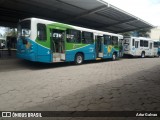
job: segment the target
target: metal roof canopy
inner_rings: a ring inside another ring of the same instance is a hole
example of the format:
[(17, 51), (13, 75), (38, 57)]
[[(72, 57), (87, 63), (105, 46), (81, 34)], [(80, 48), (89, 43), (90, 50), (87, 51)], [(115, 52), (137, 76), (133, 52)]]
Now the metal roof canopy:
[(136, 30), (146, 28), (150, 28), (154, 27), (154, 26), (146, 22), (141, 19), (130, 14), (110, 4), (105, 2), (102, 0), (40, 0), (0, 0), (0, 25), (5, 26), (12, 27), (16, 27), (19, 20), (22, 19), (30, 17), (34, 17), (56, 21), (88, 28), (94, 29), (111, 32), (115, 33), (119, 33)]

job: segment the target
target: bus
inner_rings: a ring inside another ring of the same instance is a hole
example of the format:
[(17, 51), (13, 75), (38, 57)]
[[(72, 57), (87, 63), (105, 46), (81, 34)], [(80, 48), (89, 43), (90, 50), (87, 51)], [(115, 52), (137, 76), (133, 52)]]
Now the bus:
[(153, 51), (157, 49), (155, 48), (154, 47), (154, 41), (149, 38), (139, 37), (124, 37), (123, 49), (124, 55), (136, 56), (140, 56), (142, 58), (147, 57), (145, 56), (153, 57), (157, 55), (157, 54)]
[(77, 64), (82, 64), (84, 60), (98, 60), (110, 58), (115, 61), (118, 58), (119, 54), (120, 45), (119, 44), (119, 39), (123, 39), (122, 35), (105, 32), (86, 28), (75, 26), (57, 22), (51, 21), (35, 18), (28, 18), (20, 21), (18, 25), (18, 29), (17, 50), (17, 57), (23, 59), (25, 59), (31, 61), (48, 63), (59, 62), (74, 62)]
[(158, 42), (158, 58), (160, 55), (160, 39)]
[(156, 57), (159, 57), (160, 55), (160, 41), (158, 40), (154, 40), (154, 53)]

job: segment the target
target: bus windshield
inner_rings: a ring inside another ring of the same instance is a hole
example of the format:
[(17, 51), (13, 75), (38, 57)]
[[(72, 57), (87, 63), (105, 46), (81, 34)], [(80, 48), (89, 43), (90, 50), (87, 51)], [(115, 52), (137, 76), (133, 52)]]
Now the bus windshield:
[(19, 23), (18, 28), (18, 36), (20, 36), (29, 37), (31, 33), (31, 21), (29, 20), (25, 20), (27, 21), (23, 21)]

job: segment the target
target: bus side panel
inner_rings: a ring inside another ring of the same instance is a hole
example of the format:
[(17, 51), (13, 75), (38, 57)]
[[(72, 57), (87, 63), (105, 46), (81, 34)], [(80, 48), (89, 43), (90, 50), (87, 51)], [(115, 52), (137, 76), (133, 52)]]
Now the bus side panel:
[(158, 48), (153, 48), (154, 50), (153, 49), (153, 54), (154, 56), (158, 56)]
[(80, 53), (79, 52), (84, 54), (84, 60), (94, 60), (95, 58), (95, 45), (93, 44), (88, 44), (90, 45), (86, 45), (82, 47), (74, 49), (68, 50), (66, 50), (66, 60), (67, 62), (72, 61), (74, 61), (76, 53)]
[(112, 58), (113, 51), (112, 53), (112, 51), (113, 47), (110, 45), (105, 46), (107, 45), (103, 45), (103, 47), (104, 57), (102, 58)]
[(50, 49), (43, 46), (39, 44), (37, 44), (37, 61), (40, 62), (51, 63), (52, 62), (51, 57), (52, 59), (52, 55)]
[(103, 45), (104, 57), (102, 58), (112, 58), (113, 53), (116, 52), (117, 52), (117, 57), (119, 57), (119, 52), (118, 48), (116, 48), (112, 45)]
[(23, 59), (29, 60), (32, 61), (36, 61), (36, 56), (37, 52), (36, 54), (37, 44), (34, 42), (32, 42), (34, 41), (28, 38), (25, 39), (26, 43), (26, 44), (23, 43), (24, 39), (23, 41), (20, 37), (17, 42), (17, 57)]

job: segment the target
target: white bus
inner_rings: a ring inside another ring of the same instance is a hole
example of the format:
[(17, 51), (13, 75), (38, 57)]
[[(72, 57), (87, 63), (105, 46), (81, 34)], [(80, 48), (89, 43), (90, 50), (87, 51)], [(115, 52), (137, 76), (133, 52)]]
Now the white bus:
[(143, 58), (147, 56), (152, 57), (156, 56), (155, 55), (154, 50), (154, 41), (149, 38), (139, 37), (124, 37), (123, 48), (124, 55), (139, 56), (141, 56)]

